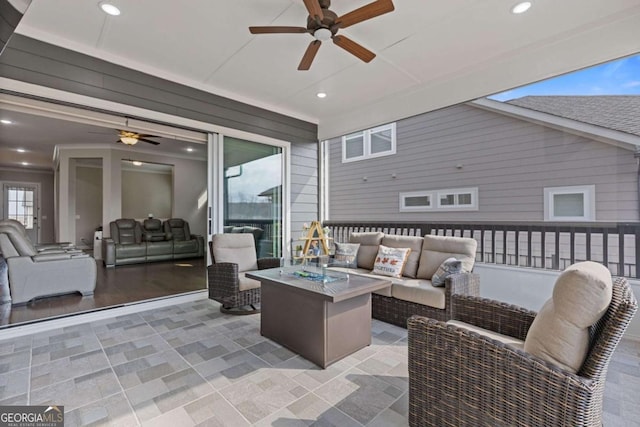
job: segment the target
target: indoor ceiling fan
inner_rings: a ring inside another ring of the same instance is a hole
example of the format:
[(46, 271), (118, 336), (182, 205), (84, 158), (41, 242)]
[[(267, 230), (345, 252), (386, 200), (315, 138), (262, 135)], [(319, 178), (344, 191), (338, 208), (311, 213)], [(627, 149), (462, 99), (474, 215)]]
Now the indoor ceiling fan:
[(392, 0), (378, 0), (340, 16), (329, 9), (331, 3), (330, 0), (303, 0), (309, 14), (306, 27), (274, 26), (255, 26), (249, 27), (250, 33), (255, 34), (304, 33), (310, 33), (315, 39), (309, 45), (299, 65), (297, 70), (308, 70), (322, 42), (332, 39), (335, 44), (367, 63), (374, 58), (375, 54), (347, 37), (337, 34), (339, 30), (386, 13), (393, 11), (394, 7)]
[(156, 136), (146, 134), (142, 134), (134, 132), (122, 130), (118, 130), (119, 136), (119, 140), (116, 142), (131, 146), (136, 144), (140, 141), (155, 145), (159, 145), (161, 143), (147, 139), (145, 138), (154, 137)]

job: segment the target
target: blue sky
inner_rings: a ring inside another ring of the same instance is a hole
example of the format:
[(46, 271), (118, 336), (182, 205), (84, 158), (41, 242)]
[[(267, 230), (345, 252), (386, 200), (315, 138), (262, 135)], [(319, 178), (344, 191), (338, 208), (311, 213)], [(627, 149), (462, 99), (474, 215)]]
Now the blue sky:
[(640, 95), (640, 54), (639, 54), (588, 68), (504, 92), (488, 97), (495, 100), (504, 101), (528, 95)]

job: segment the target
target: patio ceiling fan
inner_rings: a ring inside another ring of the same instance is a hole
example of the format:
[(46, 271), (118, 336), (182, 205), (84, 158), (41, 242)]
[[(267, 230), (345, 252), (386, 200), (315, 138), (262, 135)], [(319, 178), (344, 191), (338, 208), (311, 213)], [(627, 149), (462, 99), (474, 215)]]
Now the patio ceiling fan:
[(377, 56), (369, 50), (345, 36), (337, 34), (339, 30), (372, 18), (385, 14), (394, 10), (393, 0), (378, 0), (340, 16), (329, 9), (331, 3), (330, 0), (303, 0), (309, 14), (306, 27), (278, 26), (252, 26), (248, 28), (252, 34), (309, 33), (315, 38), (307, 48), (297, 70), (308, 70), (312, 63), (322, 42), (332, 39), (333, 43), (367, 63)]

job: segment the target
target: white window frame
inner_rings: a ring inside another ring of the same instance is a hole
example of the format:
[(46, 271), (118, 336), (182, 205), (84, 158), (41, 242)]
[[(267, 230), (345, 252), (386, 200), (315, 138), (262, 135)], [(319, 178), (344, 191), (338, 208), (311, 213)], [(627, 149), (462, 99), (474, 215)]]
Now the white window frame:
[[(581, 186), (549, 187), (544, 187), (544, 220), (560, 222), (565, 221), (569, 222), (592, 221), (596, 221), (595, 187), (595, 185), (583, 185)], [(555, 208), (554, 203), (554, 196), (565, 194), (579, 194), (583, 194), (583, 206), (584, 216), (556, 216), (554, 212)]]
[[(414, 192), (403, 192), (399, 194), (399, 208), (400, 212), (421, 212), (430, 211), (434, 209), (434, 195), (435, 195), (433, 191), (416, 191)], [(406, 198), (410, 198), (412, 197), (429, 197), (430, 202), (430, 206), (406, 206)]]
[[(438, 190), (429, 190), (409, 192), (403, 192), (399, 193), (399, 212), (416, 212), (439, 211), (478, 211), (478, 187), (471, 187), (469, 188), (448, 189)], [(440, 205), (440, 197), (444, 195), (452, 195), (471, 194), (471, 204), (465, 205)], [(406, 206), (406, 198), (411, 197), (422, 197), (425, 196), (430, 197), (430, 206)]]
[[(380, 126), (342, 136), (342, 163), (345, 163), (386, 156), (393, 155), (396, 153), (396, 123), (391, 123)], [(380, 132), (386, 130), (391, 130), (391, 149), (389, 150), (377, 153), (371, 153), (371, 134)], [(363, 143), (363, 155), (355, 157), (347, 158), (346, 141), (352, 137), (359, 136), (362, 135)]]
[[(437, 190), (435, 195), (436, 199), (436, 208), (441, 211), (449, 210), (454, 211), (466, 210), (467, 211), (478, 211), (478, 187), (471, 187), (469, 188), (447, 189), (441, 190)], [(441, 197), (447, 195), (452, 195), (456, 196), (463, 194), (471, 194), (471, 203), (469, 204), (461, 205), (457, 204), (457, 199), (454, 205), (441, 205)]]

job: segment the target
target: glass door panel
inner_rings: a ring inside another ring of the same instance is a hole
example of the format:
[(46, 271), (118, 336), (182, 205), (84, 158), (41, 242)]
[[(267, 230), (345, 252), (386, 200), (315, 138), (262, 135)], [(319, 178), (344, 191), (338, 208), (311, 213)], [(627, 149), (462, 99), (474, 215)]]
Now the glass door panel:
[(283, 180), (283, 148), (229, 137), (225, 137), (223, 148), (224, 157), (223, 198), (224, 233), (252, 233), (255, 240), (258, 257), (282, 257), (282, 229), (283, 209), (282, 202)]

